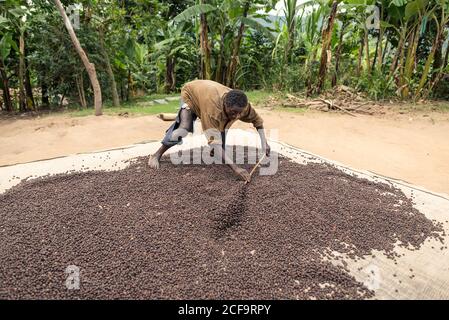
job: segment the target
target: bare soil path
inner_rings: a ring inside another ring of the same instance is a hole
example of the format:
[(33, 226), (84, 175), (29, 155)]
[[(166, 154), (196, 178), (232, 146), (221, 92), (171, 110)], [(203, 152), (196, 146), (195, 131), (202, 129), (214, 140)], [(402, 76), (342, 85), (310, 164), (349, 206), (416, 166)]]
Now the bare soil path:
[[(377, 116), (359, 115), (355, 118), (344, 114), (315, 112), (311, 111), (300, 113), (273, 111), (261, 108), (260, 113), (264, 117), (266, 129), (279, 129), (279, 140), (319, 155), (358, 169), (370, 170), (383, 175), (407, 181), (434, 191), (449, 194), (449, 114), (436, 112), (376, 115)], [(0, 119), (0, 165), (6, 165), (56, 157), (75, 153), (86, 152), (123, 146), (148, 140), (160, 140), (170, 122), (162, 122), (155, 116), (132, 116), (128, 117), (112, 116), (103, 116), (71, 117), (63, 114), (32, 118), (18, 118)], [(248, 124), (238, 123), (236, 128), (250, 128)]]

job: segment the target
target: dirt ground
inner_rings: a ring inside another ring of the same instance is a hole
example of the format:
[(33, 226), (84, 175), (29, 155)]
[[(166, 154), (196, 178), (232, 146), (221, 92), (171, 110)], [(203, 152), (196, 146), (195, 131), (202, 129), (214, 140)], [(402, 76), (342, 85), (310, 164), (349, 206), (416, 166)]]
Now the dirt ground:
[[(266, 129), (279, 129), (279, 140), (308, 151), (358, 169), (368, 170), (415, 184), (437, 192), (449, 193), (449, 114), (436, 112), (378, 115), (374, 116), (362, 115), (355, 117), (339, 113), (326, 113), (315, 111), (300, 113), (273, 111), (261, 109), (260, 113), (264, 119)], [(54, 115), (35, 118), (18, 118), (0, 119), (0, 165), (7, 165), (73, 154), (123, 146), (148, 140), (160, 140), (170, 123), (162, 121), (155, 116), (130, 117), (110, 116), (97, 117), (93, 116), (75, 118), (65, 115)], [(237, 123), (235, 128), (251, 128), (249, 124)]]

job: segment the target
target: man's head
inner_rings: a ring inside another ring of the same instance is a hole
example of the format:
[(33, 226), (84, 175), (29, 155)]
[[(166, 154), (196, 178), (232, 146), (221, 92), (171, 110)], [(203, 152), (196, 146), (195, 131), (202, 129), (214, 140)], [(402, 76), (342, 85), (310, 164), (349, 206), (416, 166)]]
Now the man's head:
[(224, 110), (229, 119), (236, 119), (240, 114), (246, 107), (248, 104), (248, 99), (244, 92), (240, 90), (233, 90), (235, 89), (231, 90), (225, 95), (223, 103), (224, 105)]

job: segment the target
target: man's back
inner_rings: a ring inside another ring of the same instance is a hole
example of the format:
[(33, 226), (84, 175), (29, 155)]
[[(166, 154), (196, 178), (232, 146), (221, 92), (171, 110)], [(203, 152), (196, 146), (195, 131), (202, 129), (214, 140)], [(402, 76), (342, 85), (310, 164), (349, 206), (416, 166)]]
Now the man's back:
[(181, 96), (183, 100), (200, 119), (206, 114), (215, 118), (221, 113), (223, 104), (222, 101), (224, 94), (230, 91), (231, 89), (217, 82), (209, 80), (195, 80), (185, 84), (181, 90)]

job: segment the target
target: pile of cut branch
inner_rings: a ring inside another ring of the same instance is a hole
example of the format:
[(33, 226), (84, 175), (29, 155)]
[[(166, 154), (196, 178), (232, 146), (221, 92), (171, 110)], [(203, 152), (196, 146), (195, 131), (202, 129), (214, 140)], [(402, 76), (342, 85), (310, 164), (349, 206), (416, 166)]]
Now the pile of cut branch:
[(327, 92), (316, 98), (312, 99), (291, 94), (286, 94), (286, 98), (280, 101), (277, 101), (277, 105), (289, 108), (305, 108), (314, 110), (318, 110), (326, 112), (331, 111), (339, 111), (350, 115), (356, 117), (356, 114), (374, 115), (376, 106), (372, 102), (366, 99), (366, 97), (350, 88), (345, 86), (338, 86), (333, 90)]

